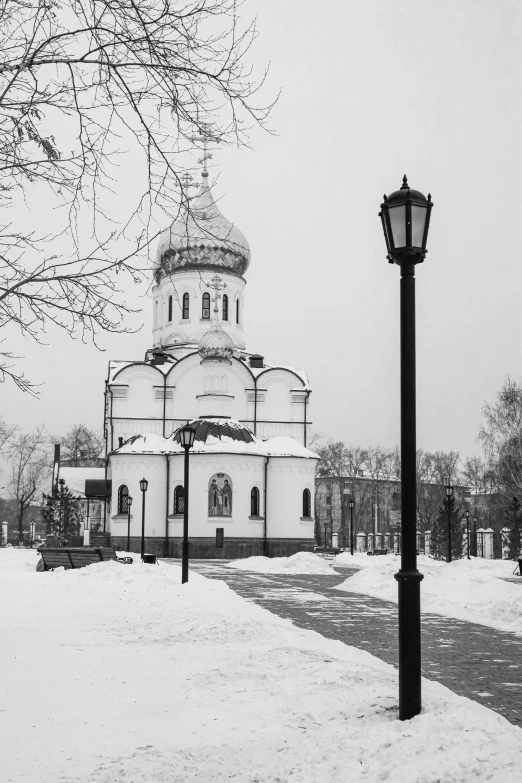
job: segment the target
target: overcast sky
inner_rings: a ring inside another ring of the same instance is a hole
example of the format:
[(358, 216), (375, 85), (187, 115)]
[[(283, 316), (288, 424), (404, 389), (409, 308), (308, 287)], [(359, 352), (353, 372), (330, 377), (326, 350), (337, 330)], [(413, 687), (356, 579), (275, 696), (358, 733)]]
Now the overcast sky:
[[(248, 0), (242, 10), (246, 17), (257, 14), (260, 35), (250, 55), (258, 69), (270, 60), (269, 91), (283, 90), (271, 121), (277, 135), (254, 131), (251, 150), (221, 149), (214, 156), (212, 174), (220, 177), (214, 191), (223, 213), (245, 233), (253, 254), (248, 272), (244, 314), (247, 349), (264, 355), (268, 363), (290, 364), (309, 373), (313, 428), (332, 438), (359, 445), (395, 446), (399, 441), (399, 268), (388, 264), (378, 212), (383, 195), (399, 188), (405, 172), (412, 187), (432, 196), (434, 202), (426, 263), (417, 267), (417, 368), (418, 448), (457, 450), (465, 457), (481, 452), (476, 441), (484, 402), (493, 400), (507, 373), (520, 378), (521, 209), (520, 4), (515, 0), (378, 1)], [(24, 356), (27, 375), (44, 384), (36, 401), (7, 383), (0, 387), (2, 413), (8, 421), (29, 429), (43, 423), (56, 435), (81, 422), (100, 430), (103, 422), (103, 394), (108, 358), (139, 360), (152, 344), (152, 306), (133, 286), (127, 296), (143, 308), (141, 332), (101, 340), (105, 353), (50, 331), (43, 347), (10, 335), (10, 350)], [(133, 172), (122, 173), (122, 200)]]

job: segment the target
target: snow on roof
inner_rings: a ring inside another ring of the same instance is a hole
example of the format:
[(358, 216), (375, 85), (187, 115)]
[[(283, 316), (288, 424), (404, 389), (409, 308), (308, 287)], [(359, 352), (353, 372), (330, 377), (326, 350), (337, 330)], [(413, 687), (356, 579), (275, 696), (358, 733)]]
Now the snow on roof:
[(105, 469), (93, 467), (64, 467), (60, 466), (58, 479), (64, 479), (67, 487), (74, 495), (78, 495), (83, 498), (85, 497), (85, 480), (103, 480), (105, 477)]
[(294, 439), (290, 437), (278, 436), (265, 441), (265, 446), (270, 457), (271, 456), (292, 456), (306, 458), (319, 459), (320, 456), (300, 444)]
[[(280, 457), (287, 456), (318, 459), (318, 455), (307, 449), (292, 438), (279, 436), (264, 442), (257, 437), (247, 426), (236, 420), (230, 419), (202, 419), (190, 422), (196, 426), (196, 439), (190, 453), (230, 453)], [(135, 436), (113, 452), (119, 454), (182, 454), (184, 449), (175, 438), (176, 432), (168, 438), (153, 434)]]

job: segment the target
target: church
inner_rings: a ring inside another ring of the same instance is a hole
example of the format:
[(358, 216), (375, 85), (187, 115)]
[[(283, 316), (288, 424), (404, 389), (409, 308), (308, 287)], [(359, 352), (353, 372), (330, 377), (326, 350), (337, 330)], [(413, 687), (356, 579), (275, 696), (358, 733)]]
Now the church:
[[(105, 527), (113, 545), (126, 550), (129, 532), (131, 551), (140, 551), (143, 515), (145, 522), (145, 552), (161, 556), (180, 557), (185, 499), (184, 477), (184, 451), (175, 436), (179, 428), (189, 422), (195, 427), (195, 443), (190, 451), (189, 512), (190, 558), (235, 558), (256, 555), (285, 556), (314, 547), (313, 495), (317, 454), (306, 448), (310, 430), (310, 388), (306, 373), (291, 366), (270, 365), (262, 354), (247, 352), (243, 330), (246, 278), (251, 256), (249, 245), (241, 231), (222, 214), (213, 197), (209, 184), (207, 143), (203, 145), (201, 185), (187, 208), (160, 237), (153, 272), (153, 346), (140, 361), (110, 361), (105, 393), (106, 478), (110, 481)], [(143, 477), (148, 483), (145, 494), (139, 488)]]

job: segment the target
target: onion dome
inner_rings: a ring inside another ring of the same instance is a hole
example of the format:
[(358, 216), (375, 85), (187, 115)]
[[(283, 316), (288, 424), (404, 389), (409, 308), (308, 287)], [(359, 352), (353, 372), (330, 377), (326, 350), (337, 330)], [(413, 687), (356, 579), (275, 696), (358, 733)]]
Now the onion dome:
[(244, 234), (221, 213), (213, 198), (208, 182), (208, 173), (205, 169), (202, 176), (202, 182), (197, 196), (190, 201), (189, 207), (161, 236), (157, 251), (154, 275), (156, 282), (180, 269), (210, 269), (225, 270), (230, 273), (242, 276), (248, 267), (250, 260), (250, 249)]
[(234, 352), (234, 344), (232, 339), (226, 331), (221, 327), (220, 323), (216, 320), (212, 326), (201, 338), (198, 346), (198, 350), (202, 360), (213, 360), (226, 361), (230, 362)]

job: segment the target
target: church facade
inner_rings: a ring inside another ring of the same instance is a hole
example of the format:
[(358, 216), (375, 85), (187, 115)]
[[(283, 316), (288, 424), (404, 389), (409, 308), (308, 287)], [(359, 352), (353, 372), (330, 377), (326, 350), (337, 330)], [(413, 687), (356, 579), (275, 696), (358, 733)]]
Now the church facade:
[[(208, 183), (207, 154), (205, 149), (201, 187), (188, 208), (160, 237), (154, 269), (153, 304), (153, 345), (142, 361), (110, 361), (105, 394), (105, 429), (108, 479), (113, 483), (107, 517), (107, 529), (115, 546), (126, 549), (129, 516), (128, 497), (133, 497), (130, 513), (130, 549), (140, 551), (143, 497), (145, 501), (145, 551), (163, 556), (180, 557), (185, 493), (183, 478), (184, 452), (175, 434), (188, 421), (196, 427), (196, 440), (190, 452), (189, 531), (191, 557), (237, 557), (264, 554), (274, 557), (314, 548), (313, 493), (317, 455), (306, 448), (310, 427), (310, 387), (305, 373), (290, 366), (270, 365), (261, 354), (247, 351), (243, 331), (245, 275), (251, 259), (247, 239), (219, 210)], [(145, 495), (139, 490), (142, 477), (149, 481)]]

